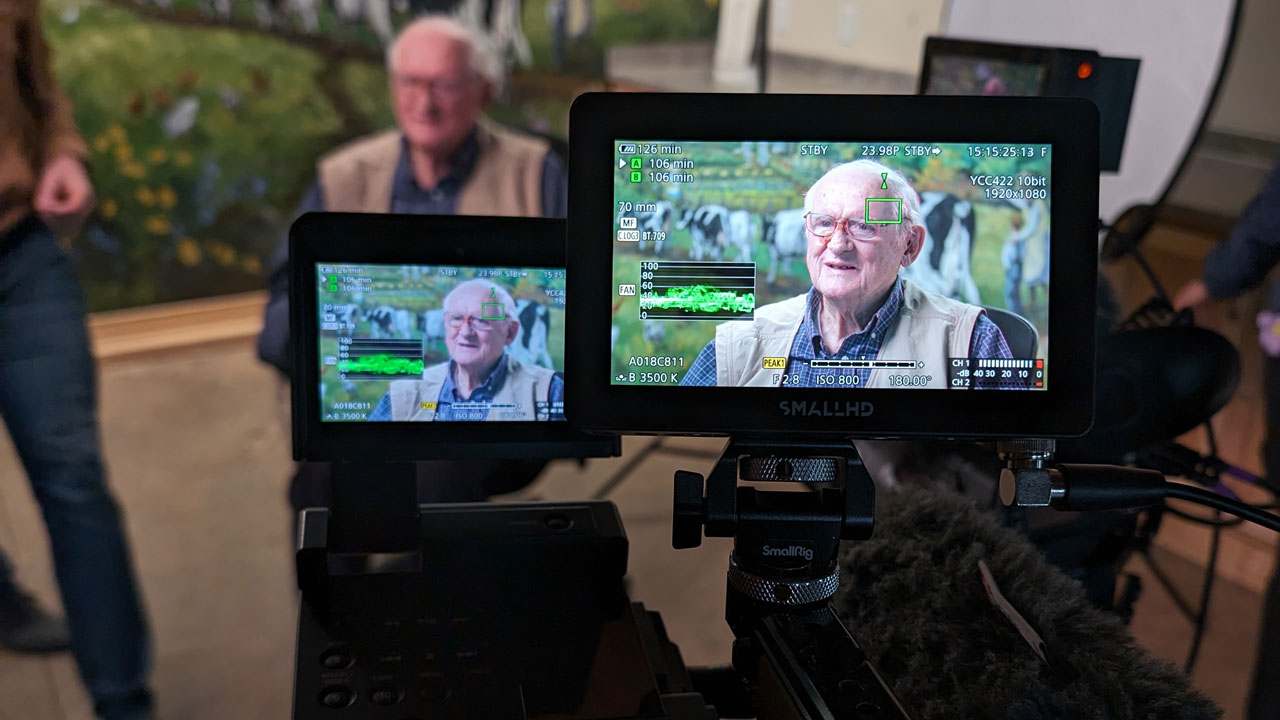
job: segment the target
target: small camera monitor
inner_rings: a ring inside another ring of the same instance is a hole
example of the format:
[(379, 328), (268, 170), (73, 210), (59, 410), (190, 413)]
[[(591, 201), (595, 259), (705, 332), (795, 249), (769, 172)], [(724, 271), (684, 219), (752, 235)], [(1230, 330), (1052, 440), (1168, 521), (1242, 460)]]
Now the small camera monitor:
[(572, 108), (569, 246), (570, 418), (591, 430), (781, 436), (830, 433), (868, 437), (928, 436), (951, 437), (1066, 436), (1083, 433), (1092, 422), (1094, 293), (1097, 262), (1098, 118), (1095, 106), (1080, 99), (868, 96), (594, 94), (580, 97)]
[(1119, 172), (1140, 62), (1137, 58), (1106, 57), (1089, 50), (1010, 44), (940, 37), (927, 37), (919, 84), (920, 94), (940, 95), (1082, 97), (1096, 103), (1100, 114), (1100, 171)]
[(584, 457), (616, 454), (617, 439), (585, 436), (566, 423), (564, 221), (546, 219), (321, 213), (302, 216), (290, 230), (291, 309), (296, 371), (292, 379), (294, 457), (309, 460), (418, 460), (478, 457)]

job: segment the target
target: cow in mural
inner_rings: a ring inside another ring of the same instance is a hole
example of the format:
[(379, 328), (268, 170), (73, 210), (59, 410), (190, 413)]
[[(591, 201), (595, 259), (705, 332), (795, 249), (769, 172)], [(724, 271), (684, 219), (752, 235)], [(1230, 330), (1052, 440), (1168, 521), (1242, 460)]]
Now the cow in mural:
[(902, 275), (927, 291), (976, 305), (981, 305), (980, 295), (971, 274), (971, 263), (975, 234), (974, 203), (950, 193), (934, 192), (921, 192), (920, 196), (923, 225), (926, 231), (921, 251), (915, 262), (902, 270)]
[(705, 205), (694, 209), (687, 209), (677, 224), (676, 229), (689, 229), (691, 237), (691, 257), (696, 260), (708, 259), (718, 261), (724, 258), (726, 247), (733, 246), (737, 251), (735, 261), (748, 263), (751, 259), (751, 246), (755, 222), (750, 213), (745, 210), (731, 211), (721, 205)]

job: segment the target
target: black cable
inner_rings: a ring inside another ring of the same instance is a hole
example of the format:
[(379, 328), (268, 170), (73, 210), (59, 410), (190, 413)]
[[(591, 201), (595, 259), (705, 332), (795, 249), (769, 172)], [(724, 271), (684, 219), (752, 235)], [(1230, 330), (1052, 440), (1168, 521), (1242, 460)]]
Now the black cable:
[(1260, 526), (1280, 533), (1280, 516), (1263, 511), (1245, 503), (1227, 498), (1210, 491), (1181, 483), (1165, 483), (1165, 497), (1194, 502), (1236, 516)]

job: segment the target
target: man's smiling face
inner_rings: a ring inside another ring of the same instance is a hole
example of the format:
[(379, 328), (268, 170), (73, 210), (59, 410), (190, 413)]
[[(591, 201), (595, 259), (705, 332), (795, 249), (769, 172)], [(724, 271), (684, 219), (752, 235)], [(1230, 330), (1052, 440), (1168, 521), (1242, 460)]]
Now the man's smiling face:
[[(866, 224), (866, 198), (887, 197), (888, 191), (880, 189), (882, 178), (858, 167), (841, 167), (821, 178), (809, 191), (809, 215), (806, 227), (807, 242), (806, 261), (812, 284), (823, 297), (831, 300), (857, 303), (870, 301), (886, 293), (895, 281), (899, 268), (909, 265), (918, 254), (921, 243), (915, 241), (918, 231), (908, 220), (898, 224)], [(845, 221), (828, 237), (817, 236), (812, 230), (818, 215)], [(872, 202), (872, 220), (886, 220), (900, 212), (898, 203)]]

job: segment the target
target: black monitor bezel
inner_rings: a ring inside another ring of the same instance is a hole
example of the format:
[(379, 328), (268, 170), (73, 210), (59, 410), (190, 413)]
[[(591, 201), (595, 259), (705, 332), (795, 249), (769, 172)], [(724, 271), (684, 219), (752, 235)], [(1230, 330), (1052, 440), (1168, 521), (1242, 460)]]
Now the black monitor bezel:
[[(1098, 116), (1095, 105), (1082, 99), (865, 96), (597, 93), (580, 96), (571, 108), (569, 224), (568, 324), (570, 328), (565, 370), (575, 378), (566, 398), (570, 420), (583, 428), (604, 432), (730, 435), (837, 435), (853, 437), (1062, 437), (1083, 434), (1093, 422), (1094, 314), (1097, 264)], [(719, 140), (1047, 143), (1053, 144), (1051, 248), (1049, 384), (1045, 391), (851, 390), (617, 386), (610, 384), (610, 308), (613, 298), (611, 266), (613, 253), (615, 145), (619, 139), (667, 141)], [(869, 417), (783, 413), (780, 402), (809, 401), (815, 414), (831, 409), (822, 402), (855, 400), (873, 403)]]
[(311, 213), (301, 216), (290, 229), (290, 299), (294, 368), (291, 385), (294, 459), (316, 461), (397, 461), (442, 459), (596, 457), (617, 455), (617, 439), (584, 434), (566, 422), (401, 423), (324, 422), (320, 420), (318, 336), (319, 326), (314, 268), (317, 263), (359, 263), (563, 268), (565, 264), (565, 222), (559, 219), (333, 213)]

